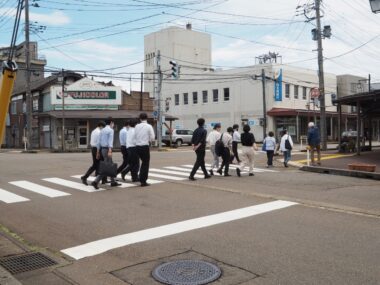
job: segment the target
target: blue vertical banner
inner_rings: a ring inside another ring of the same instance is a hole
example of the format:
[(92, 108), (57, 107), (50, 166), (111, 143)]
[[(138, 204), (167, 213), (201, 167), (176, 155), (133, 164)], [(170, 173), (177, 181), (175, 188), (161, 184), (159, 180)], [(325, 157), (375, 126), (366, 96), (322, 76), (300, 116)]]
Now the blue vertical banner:
[(276, 78), (276, 75), (275, 77), (275, 101), (282, 101), (282, 70), (281, 68)]

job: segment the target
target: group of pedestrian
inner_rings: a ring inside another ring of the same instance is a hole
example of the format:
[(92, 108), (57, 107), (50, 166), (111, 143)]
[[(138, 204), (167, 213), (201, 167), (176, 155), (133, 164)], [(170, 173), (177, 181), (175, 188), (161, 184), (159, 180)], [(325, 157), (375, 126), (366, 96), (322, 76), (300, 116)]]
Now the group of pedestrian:
[[(135, 119), (128, 120), (122, 129), (119, 133), (119, 138), (123, 160), (121, 165), (115, 171), (115, 175), (110, 176), (110, 182), (112, 187), (122, 185), (116, 181), (116, 176), (120, 173), (123, 180), (129, 171), (131, 174), (131, 180), (134, 182), (140, 182), (142, 187), (150, 185), (147, 182), (149, 169), (150, 157), (150, 143), (154, 141), (155, 135), (152, 126), (147, 123), (147, 113), (141, 113), (139, 117), (139, 121)], [(93, 163), (86, 173), (81, 178), (83, 184), (88, 185), (87, 180), (90, 175), (95, 171), (96, 179), (90, 184), (96, 189), (100, 188), (98, 185), (101, 180), (103, 184), (108, 183), (107, 176), (101, 170), (101, 165), (102, 161), (108, 165), (113, 165), (112, 154), (114, 139), (114, 123), (111, 117), (104, 121), (100, 121), (97, 125), (97, 128), (92, 131), (90, 141), (91, 145), (92, 157)]]
[[(188, 180), (196, 180), (194, 176), (200, 166), (206, 179), (207, 179), (214, 175), (214, 169), (218, 173), (227, 177), (230, 176), (229, 169), (230, 164), (236, 159), (238, 166), (236, 170), (237, 176), (241, 177), (241, 173), (245, 166), (249, 168), (249, 176), (253, 176), (254, 160), (254, 150), (257, 150), (254, 136), (250, 131), (250, 127), (246, 124), (243, 129), (243, 135), (238, 132), (239, 127), (236, 123), (233, 127), (228, 127), (225, 132), (221, 132), (221, 124), (219, 123), (214, 124), (213, 129), (208, 136), (205, 127), (205, 120), (201, 118), (197, 120), (198, 128), (194, 131), (191, 143), (196, 154), (196, 160)], [(209, 144), (213, 159), (208, 173), (205, 164), (205, 155), (206, 143)], [(238, 144), (240, 141), (243, 145), (242, 160), (240, 160), (238, 153)], [(220, 157), (222, 161), (220, 165)]]

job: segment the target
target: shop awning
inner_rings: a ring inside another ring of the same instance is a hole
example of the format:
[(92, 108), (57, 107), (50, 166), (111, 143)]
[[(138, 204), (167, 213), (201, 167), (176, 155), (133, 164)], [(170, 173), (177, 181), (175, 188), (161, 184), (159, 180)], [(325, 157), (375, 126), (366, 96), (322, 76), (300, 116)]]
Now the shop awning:
[[(307, 116), (309, 115), (313, 117), (314, 113), (319, 115), (321, 111), (317, 110), (308, 110), (300, 109), (280, 108), (272, 108), (271, 110), (267, 111), (267, 115), (274, 117), (292, 116), (296, 116), (298, 115), (303, 116)], [(338, 116), (338, 112), (333, 112), (329, 111), (331, 112), (326, 112), (327, 115), (332, 116)], [(346, 116), (350, 116), (354, 117), (357, 115), (349, 113), (345, 113)]]
[[(64, 115), (66, 119), (106, 119), (107, 117), (111, 117), (114, 119), (127, 119), (138, 118), (142, 111), (130, 110), (65, 110)], [(42, 113), (38, 116), (44, 117), (48, 117), (50, 116), (56, 118), (63, 118), (63, 113), (61, 110), (57, 111), (51, 111)], [(179, 119), (170, 115), (164, 114), (166, 121), (173, 121)], [(154, 119), (153, 112), (144, 112), (148, 114), (148, 119)]]

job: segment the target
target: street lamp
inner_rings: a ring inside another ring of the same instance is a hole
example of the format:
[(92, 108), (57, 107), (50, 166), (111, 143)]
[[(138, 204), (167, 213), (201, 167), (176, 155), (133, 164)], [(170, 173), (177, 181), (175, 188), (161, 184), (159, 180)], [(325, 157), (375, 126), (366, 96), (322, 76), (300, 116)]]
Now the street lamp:
[(372, 12), (375, 13), (379, 13), (380, 11), (380, 0), (369, 0)]

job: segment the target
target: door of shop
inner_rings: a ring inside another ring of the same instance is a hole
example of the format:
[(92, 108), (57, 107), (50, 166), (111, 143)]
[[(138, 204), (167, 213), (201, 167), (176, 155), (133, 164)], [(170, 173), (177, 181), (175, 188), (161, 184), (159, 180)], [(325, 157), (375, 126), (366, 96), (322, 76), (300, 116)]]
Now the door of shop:
[(78, 129), (78, 137), (79, 139), (78, 148), (87, 148), (88, 144), (88, 130), (87, 126), (79, 126)]

